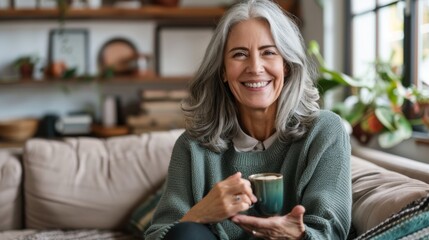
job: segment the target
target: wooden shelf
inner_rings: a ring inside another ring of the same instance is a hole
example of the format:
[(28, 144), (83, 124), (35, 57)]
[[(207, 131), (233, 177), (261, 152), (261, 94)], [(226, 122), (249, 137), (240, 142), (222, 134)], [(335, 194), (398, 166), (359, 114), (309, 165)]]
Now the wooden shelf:
[(31, 80), (27, 79), (23, 80), (5, 81), (0, 80), (0, 88), (3, 86), (30, 86), (41, 85), (64, 84), (86, 84), (95, 82), (101, 84), (157, 84), (171, 84), (186, 85), (193, 76), (173, 77), (168, 77), (150, 76), (146, 77), (134, 76), (125, 76), (123, 77), (118, 77), (106, 79), (91, 78), (67, 79), (53, 79)]
[[(136, 9), (112, 7), (104, 7), (96, 9), (84, 9), (70, 8), (66, 11), (65, 18), (67, 20), (89, 20), (87, 19), (100, 20), (108, 19), (117, 20), (125, 20), (134, 19), (139, 20), (143, 19), (150, 20), (163, 20), (186, 21), (192, 21), (193, 24), (197, 24), (200, 19), (204, 22), (210, 21), (213, 24), (222, 17), (226, 9), (223, 7), (167, 7), (152, 5), (147, 5)], [(60, 16), (60, 11), (57, 9), (0, 9), (0, 21), (9, 20), (58, 20)], [(278, 0), (279, 5), (284, 9), (299, 17), (299, 7), (298, 0)]]
[[(156, 6), (145, 6), (137, 9), (106, 7), (95, 9), (70, 9), (66, 11), (65, 19), (80, 19), (84, 20), (91, 19), (112, 19), (116, 20), (127, 19), (142, 19), (165, 20), (194, 20), (199, 19), (204, 20), (211, 20), (220, 18), (226, 9), (220, 7), (200, 8), (202, 7), (171, 8)], [(60, 13), (57, 9), (8, 9), (6, 10), (0, 10), (0, 20), (34, 20), (59, 19)]]

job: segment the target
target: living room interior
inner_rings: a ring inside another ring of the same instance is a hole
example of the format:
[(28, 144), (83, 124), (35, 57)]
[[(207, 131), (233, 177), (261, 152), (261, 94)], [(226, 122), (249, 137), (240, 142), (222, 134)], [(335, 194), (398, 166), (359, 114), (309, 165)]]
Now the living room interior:
[[(39, 160), (46, 154), (46, 159), (61, 158), (63, 152), (78, 155), (67, 147), (38, 141), (70, 139), (67, 144), (77, 149), (77, 145), (86, 143), (102, 152), (102, 141), (117, 147), (114, 151), (125, 158), (130, 158), (118, 149), (136, 151), (153, 143), (136, 143), (133, 137), (147, 134), (167, 144), (154, 155), (166, 158), (183, 126), (180, 110), (180, 100), (186, 96), (186, 87), (204, 55), (205, 49), (216, 24), (225, 10), (235, 0), (185, 0), (173, 1), (151, 0), (83, 0), (68, 1), (56, 0), (0, 0), (0, 160), (9, 161), (17, 155), (18, 162), (33, 154)], [(282, 7), (296, 16), (307, 47), (316, 42), (325, 67), (332, 72), (320, 70), (319, 79), (335, 78), (340, 72), (357, 80), (377, 79), (377, 61), (390, 63), (387, 73), (393, 80), (399, 79), (401, 83), (402, 99), (395, 111), (405, 118), (406, 124), (412, 131), (403, 134), (402, 128), (385, 122), (381, 111), (375, 111), (379, 131), (354, 132), (371, 123), (356, 120), (351, 117), (357, 110), (347, 104), (351, 111), (343, 110), (336, 103), (349, 103), (345, 98), (356, 94), (356, 90), (369, 91), (366, 87), (335, 83), (335, 88), (324, 91), (321, 107), (340, 112), (345, 124), (349, 126), (354, 154), (357, 158), (374, 159), (377, 172), (380, 166), (407, 176), (425, 182), (417, 193), (412, 191), (402, 203), (416, 200), (429, 192), (429, 177), (427, 173), (429, 161), (429, 62), (429, 0), (378, 0), (370, 1), (348, 0), (276, 0)], [(149, 168), (164, 173), (158, 176), (150, 175), (156, 180), (145, 184), (142, 191), (127, 200), (114, 198), (124, 210), (122, 214), (102, 216), (113, 220), (87, 226), (91, 228), (119, 228), (143, 199), (147, 200), (159, 186), (169, 161), (156, 158), (158, 165), (150, 161)], [(40, 216), (25, 223), (35, 229), (54, 228), (83, 228), (80, 224), (72, 225), (65, 221), (57, 225)], [(26, 200), (15, 200), (16, 196), (33, 194), (16, 190), (11, 209), (19, 209), (19, 217), (11, 217), (7, 226), (21, 227), (27, 213), (20, 207)], [(401, 205), (379, 214), (373, 222), (366, 221), (358, 232), (362, 234), (405, 206)], [(53, 213), (57, 217), (73, 211), (69, 209)], [(26, 181), (44, 182), (36, 176), (27, 177)], [(33, 206), (44, 205), (44, 200), (32, 200)], [(49, 153), (38, 153), (42, 148), (59, 150)], [(75, 158), (60, 160), (64, 167)], [(397, 128), (402, 138), (390, 141), (389, 136), (398, 136)], [(105, 207), (115, 205), (100, 197)], [(321, 63), (313, 51), (313, 60), (320, 67)], [(31, 62), (30, 74), (26, 68), (24, 62)], [(34, 165), (24, 165), (30, 173)], [(357, 175), (365, 172), (364, 168), (356, 170)], [(102, 153), (97, 153), (97, 161), (102, 159)], [(107, 198), (108, 194), (100, 191), (100, 196)], [(123, 140), (133, 144), (129, 149)], [(139, 187), (131, 184), (128, 191)], [(391, 145), (384, 147), (387, 137)], [(355, 215), (363, 222), (366, 217)], [(368, 113), (360, 119), (368, 120)], [(52, 191), (46, 187), (44, 194)], [(397, 196), (391, 192), (385, 196)], [(381, 177), (391, 174), (382, 172)], [(0, 226), (0, 231), (8, 229)]]

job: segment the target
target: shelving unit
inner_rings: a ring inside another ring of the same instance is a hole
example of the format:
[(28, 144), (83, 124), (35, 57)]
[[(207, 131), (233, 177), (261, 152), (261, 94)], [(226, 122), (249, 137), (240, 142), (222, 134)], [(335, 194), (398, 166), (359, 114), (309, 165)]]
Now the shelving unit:
[[(146, 5), (136, 9), (109, 7), (104, 7), (96, 9), (68, 9), (63, 17), (66, 22), (102, 21), (105, 20), (114, 21), (153, 21), (157, 26), (175, 24), (185, 26), (200, 26), (215, 25), (226, 11), (225, 7), (166, 7), (150, 5)], [(118, 90), (131, 87), (133, 89), (155, 88), (168, 89), (184, 89), (192, 76), (162, 77), (151, 75), (149, 76), (127, 76), (104, 79), (100, 79), (96, 77), (92, 77), (88, 79), (81, 78), (75, 79), (54, 79), (32, 80), (11, 80), (0, 79), (0, 89), (41, 89), (59, 86), (69, 86), (71, 87), (94, 83), (107, 86), (106, 88)], [(15, 22), (33, 21), (45, 24), (46, 20), (54, 22), (60, 20), (61, 14), (58, 9), (14, 9), (0, 9), (0, 24), (6, 25)], [(299, 0), (278, 0), (279, 4), (286, 10), (299, 17)], [(21, 149), (24, 143), (17, 143), (5, 142), (0, 139), (0, 149)]]
[(167, 84), (186, 85), (188, 81), (192, 78), (191, 76), (187, 77), (163, 77), (153, 76), (149, 77), (129, 76), (122, 77), (118, 77), (106, 79), (93, 78), (65, 79), (53, 79), (31, 80), (30, 79), (11, 81), (0, 81), (0, 87), (13, 86), (39, 86), (55, 84), (77, 84), (82, 83), (82, 84), (94, 82), (101, 84), (133, 84), (138, 85), (161, 84)]
[[(147, 5), (137, 9), (133, 9), (112, 7), (104, 7), (96, 9), (75, 9), (71, 8), (66, 11), (65, 18), (69, 20), (73, 19), (77, 20), (96, 19), (104, 20), (108, 19), (121, 20), (119, 19), (156, 20), (177, 20), (181, 21), (186, 20), (191, 20), (196, 23), (200, 20), (206, 20), (211, 21), (220, 19), (224, 13), (226, 8), (222, 7), (167, 7), (152, 5)], [(60, 15), (60, 11), (57, 9), (2, 9), (0, 12), (0, 21), (9, 20), (39, 20), (58, 19)], [(278, 3), (284, 9), (299, 17), (299, 11), (298, 0), (279, 0)]]
[[(101, 20), (110, 19), (118, 20), (122, 19), (153, 20), (191, 20), (202, 19), (211, 20), (220, 18), (226, 9), (218, 7), (214, 8), (171, 8), (156, 6), (146, 6), (136, 9), (119, 8), (109, 7), (105, 7), (97, 9), (67, 9), (65, 16), (65, 20), (76, 20), (97, 19)], [(0, 10), (0, 20), (37, 20), (58, 19), (60, 15), (59, 9), (8, 9), (6, 10)]]

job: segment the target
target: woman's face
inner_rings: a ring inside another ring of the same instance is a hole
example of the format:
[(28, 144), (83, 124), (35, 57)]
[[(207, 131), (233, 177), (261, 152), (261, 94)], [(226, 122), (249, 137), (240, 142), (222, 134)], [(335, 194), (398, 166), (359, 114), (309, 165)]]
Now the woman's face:
[(284, 85), (285, 69), (283, 59), (278, 50), (271, 35), (269, 24), (263, 20), (257, 19), (251, 19), (243, 22), (239, 23), (232, 27), (227, 40), (224, 54), (225, 72), (224, 80), (227, 81), (230, 88), (241, 111), (256, 110), (266, 111), (270, 109), (275, 111), (277, 100)]

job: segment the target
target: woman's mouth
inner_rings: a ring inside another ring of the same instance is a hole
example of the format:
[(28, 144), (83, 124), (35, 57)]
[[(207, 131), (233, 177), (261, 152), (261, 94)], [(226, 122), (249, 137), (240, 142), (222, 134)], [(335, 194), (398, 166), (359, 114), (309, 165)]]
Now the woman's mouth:
[(269, 83), (269, 81), (262, 81), (260, 82), (247, 82), (243, 83), (246, 87), (253, 88), (261, 88), (267, 86)]

